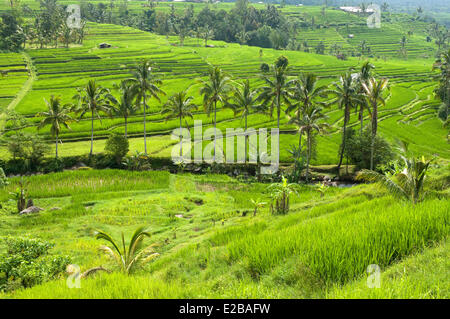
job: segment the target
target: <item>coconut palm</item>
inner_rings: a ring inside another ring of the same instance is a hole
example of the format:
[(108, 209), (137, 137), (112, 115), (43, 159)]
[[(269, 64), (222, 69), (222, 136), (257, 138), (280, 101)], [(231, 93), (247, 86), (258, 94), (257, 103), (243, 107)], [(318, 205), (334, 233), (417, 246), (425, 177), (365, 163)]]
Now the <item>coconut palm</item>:
[[(312, 104), (324, 105), (325, 104), (316, 100), (321, 97), (325, 97), (327, 86), (318, 86), (318, 80), (317, 76), (311, 73), (303, 73), (293, 82), (294, 86), (293, 86), (289, 95), (290, 98), (296, 102), (290, 104), (286, 109), (286, 113), (291, 113), (293, 110), (299, 122), (303, 111), (311, 107)], [(299, 136), (299, 148), (301, 151), (302, 145), (301, 146), (302, 137), (302, 133)]]
[(63, 126), (64, 127), (70, 130), (69, 123), (73, 118), (69, 115), (70, 109), (68, 104), (64, 105), (61, 104), (61, 100), (59, 96), (51, 95), (49, 100), (44, 99), (47, 107), (47, 111), (38, 113), (36, 116), (43, 117), (38, 127), (40, 129), (48, 125), (51, 125), (50, 132), (53, 138), (55, 136), (55, 158), (58, 158), (58, 138)]
[(396, 164), (393, 171), (381, 174), (372, 170), (363, 170), (358, 173), (357, 179), (381, 183), (394, 195), (407, 200), (414, 204), (415, 204), (422, 200), (424, 196), (423, 192), (424, 182), (430, 165), (433, 160), (425, 160), (425, 157), (417, 158), (412, 156), (408, 156), (408, 145), (405, 141), (400, 143), (401, 156), (400, 154), (401, 162)]
[(213, 159), (215, 162), (216, 154), (216, 128), (217, 104), (219, 101), (222, 105), (226, 105), (228, 91), (230, 90), (230, 84), (229, 86), (230, 78), (218, 67), (210, 66), (208, 70), (208, 80), (201, 80), (202, 89), (200, 89), (200, 93), (203, 97), (203, 106), (208, 116), (213, 112), (214, 114), (213, 122), (214, 132), (214, 152)]
[(263, 79), (266, 85), (261, 88), (262, 93), (260, 94), (259, 98), (262, 102), (268, 109), (269, 114), (272, 115), (274, 109), (276, 109), (277, 115), (277, 126), (278, 130), (280, 127), (281, 105), (283, 100), (289, 104), (288, 98), (289, 96), (289, 90), (293, 82), (291, 81), (287, 81), (286, 71), (288, 66), (284, 65), (279, 66), (273, 65), (271, 68), (271, 76), (267, 75), (263, 75)]
[(157, 77), (153, 71), (153, 65), (148, 59), (143, 59), (136, 65), (132, 71), (132, 78), (126, 80), (132, 84), (131, 89), (136, 92), (136, 97), (139, 102), (143, 104), (144, 126), (144, 153), (147, 154), (146, 121), (147, 101), (147, 97), (149, 98), (153, 97), (160, 102), (159, 94), (165, 95), (165, 92), (159, 87), (162, 83), (161, 79)]
[(109, 90), (96, 83), (95, 80), (90, 80), (84, 88), (78, 88), (78, 93), (73, 97), (77, 102), (74, 109), (75, 113), (80, 113), (80, 119), (87, 113), (91, 113), (91, 140), (90, 157), (93, 153), (94, 127), (94, 118), (96, 117), (101, 120), (100, 116), (100, 112), (110, 114), (110, 103), (109, 103), (111, 96)]
[(99, 249), (114, 259), (125, 274), (130, 274), (135, 267), (139, 264), (143, 265), (143, 264), (147, 263), (159, 255), (160, 254), (154, 252), (154, 248), (157, 244), (152, 244), (142, 249), (141, 246), (145, 237), (150, 237), (150, 233), (145, 231), (144, 227), (139, 227), (134, 233), (127, 248), (125, 242), (124, 235), (122, 232), (122, 250), (119, 248), (120, 244), (115, 241), (110, 235), (102, 231), (96, 231), (96, 239), (102, 239), (108, 241), (113, 247), (109, 247), (103, 244)]
[(363, 84), (363, 86), (369, 106), (372, 108), (369, 110), (371, 117), (371, 131), (372, 129), (371, 144), (370, 169), (373, 170), (374, 158), (374, 152), (375, 138), (377, 134), (378, 122), (378, 108), (380, 104), (384, 106), (386, 102), (383, 96), (384, 92), (388, 87), (388, 79), (382, 79), (378, 81), (374, 78), (371, 78), (368, 82)]
[(135, 102), (135, 97), (136, 93), (133, 89), (132, 85), (127, 81), (123, 81), (118, 85), (114, 85), (114, 88), (119, 91), (120, 95), (119, 99), (116, 99), (113, 95), (111, 98), (111, 102), (112, 104), (111, 109), (112, 113), (124, 117), (125, 129), (124, 136), (127, 137), (127, 132), (128, 120), (129, 116), (133, 115), (138, 111), (139, 107), (138, 103)]
[(291, 117), (288, 124), (293, 124), (297, 126), (300, 135), (304, 133), (306, 134), (307, 141), (306, 156), (306, 172), (305, 177), (308, 182), (309, 176), (309, 169), (310, 161), (312, 153), (312, 142), (313, 134), (316, 132), (320, 134), (324, 133), (329, 126), (328, 124), (322, 121), (328, 117), (322, 113), (323, 108), (315, 104), (313, 104), (304, 111), (299, 121), (298, 117)]
[(348, 72), (340, 77), (340, 81), (333, 84), (334, 88), (329, 91), (330, 94), (335, 95), (335, 99), (333, 99), (329, 104), (337, 104), (339, 108), (343, 109), (344, 113), (343, 128), (343, 132), (342, 143), (340, 151), (338, 167), (337, 166), (338, 175), (340, 172), (340, 168), (342, 164), (344, 152), (345, 152), (346, 132), (348, 123), (350, 119), (350, 113), (352, 108), (362, 103), (363, 97), (358, 92), (358, 88), (351, 73)]
[[(227, 101), (226, 107), (232, 109), (234, 112), (235, 116), (241, 116), (244, 120), (244, 128), (246, 133), (248, 126), (248, 116), (251, 112), (252, 109), (257, 109), (259, 105), (258, 102), (258, 90), (251, 88), (249, 80), (248, 79), (241, 84), (233, 88), (233, 98), (232, 103)], [(247, 161), (248, 137), (245, 133), (245, 161)]]
[(167, 115), (166, 120), (173, 118), (178, 118), (180, 127), (180, 159), (182, 156), (182, 137), (181, 133), (182, 127), (182, 119), (188, 117), (193, 118), (192, 112), (197, 109), (197, 105), (193, 103), (193, 97), (187, 95), (187, 90), (185, 90), (175, 94), (169, 98), (166, 104), (164, 105), (161, 113)]
[[(364, 89), (362, 85), (363, 83), (367, 83), (368, 81), (372, 76), (372, 69), (376, 69), (374, 65), (367, 61), (362, 66), (358, 74), (356, 75), (358, 83), (359, 88), (358, 89), (358, 93), (360, 94), (364, 94)], [(360, 121), (360, 135), (362, 136), (363, 132), (364, 120), (364, 110), (368, 108), (367, 101), (366, 99), (361, 99), (361, 103), (359, 103), (359, 111), (358, 118)]]

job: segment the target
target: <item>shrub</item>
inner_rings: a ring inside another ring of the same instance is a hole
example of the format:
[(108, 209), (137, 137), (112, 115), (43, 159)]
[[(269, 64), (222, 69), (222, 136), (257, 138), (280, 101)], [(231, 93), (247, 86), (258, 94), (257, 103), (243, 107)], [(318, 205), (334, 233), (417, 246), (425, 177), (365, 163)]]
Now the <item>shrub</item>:
[(260, 71), (264, 73), (266, 73), (270, 71), (270, 68), (268, 64), (266, 63), (262, 63), (260, 66)]
[(22, 288), (30, 287), (58, 277), (62, 273), (65, 271), (66, 267), (70, 262), (69, 256), (49, 256), (48, 252), (54, 245), (44, 241), (34, 239), (22, 238), (15, 238), (9, 237), (4, 240), (6, 247), (6, 252), (0, 257), (0, 291), (10, 291)]
[(289, 63), (288, 58), (282, 55), (276, 60), (275, 64), (277, 68), (282, 67), (280, 68), (285, 68), (287, 67)]
[[(343, 155), (350, 160), (350, 162), (356, 165), (358, 169), (366, 169), (370, 167), (371, 134), (369, 130), (364, 130), (362, 136), (356, 133), (354, 129), (349, 129), (346, 135), (346, 148)], [(379, 136), (376, 136), (375, 141), (374, 167), (386, 164), (394, 158), (394, 154), (388, 142)]]
[(8, 185), (9, 183), (7, 178), (4, 172), (3, 168), (0, 167), (0, 188), (2, 188)]
[(122, 135), (117, 133), (112, 133), (109, 137), (106, 143), (105, 150), (107, 152), (112, 155), (115, 159), (117, 164), (120, 165), (122, 161), (123, 158), (125, 157), (129, 150), (129, 143), (127, 138)]

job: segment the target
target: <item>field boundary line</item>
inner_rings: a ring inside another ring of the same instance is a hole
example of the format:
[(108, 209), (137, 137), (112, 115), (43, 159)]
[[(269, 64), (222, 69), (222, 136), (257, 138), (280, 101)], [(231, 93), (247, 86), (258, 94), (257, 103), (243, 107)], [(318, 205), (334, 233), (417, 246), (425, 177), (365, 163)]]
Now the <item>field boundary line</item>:
[[(27, 65), (28, 73), (29, 74), (28, 78), (22, 86), (22, 87), (16, 95), (14, 99), (13, 99), (6, 108), (7, 112), (15, 109), (15, 108), (22, 100), (32, 87), (33, 83), (36, 78), (36, 74), (33, 67), (32, 61), (30, 57), (26, 52), (21, 52), (22, 55)], [(6, 114), (4, 113), (0, 115), (0, 129), (4, 129), (6, 118)]]

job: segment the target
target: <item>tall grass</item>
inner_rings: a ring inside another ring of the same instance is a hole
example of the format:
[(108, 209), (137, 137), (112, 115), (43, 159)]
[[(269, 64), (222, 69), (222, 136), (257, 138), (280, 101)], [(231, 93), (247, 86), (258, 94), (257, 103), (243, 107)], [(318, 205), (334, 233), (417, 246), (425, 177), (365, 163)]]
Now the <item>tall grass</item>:
[(322, 218), (318, 218), (275, 231), (269, 230), (255, 236), (243, 234), (239, 241), (231, 243), (228, 247), (231, 260), (247, 259), (250, 271), (257, 275), (262, 274), (291, 255), (298, 255), (302, 263), (316, 276), (320, 277), (326, 282), (344, 282), (363, 273), (369, 264), (377, 264), (383, 267), (419, 248), (426, 246), (430, 242), (438, 240), (448, 234), (450, 212), (446, 201), (432, 200), (413, 207), (405, 204), (396, 203), (391, 199), (382, 198), (364, 204), (359, 207), (342, 210)]

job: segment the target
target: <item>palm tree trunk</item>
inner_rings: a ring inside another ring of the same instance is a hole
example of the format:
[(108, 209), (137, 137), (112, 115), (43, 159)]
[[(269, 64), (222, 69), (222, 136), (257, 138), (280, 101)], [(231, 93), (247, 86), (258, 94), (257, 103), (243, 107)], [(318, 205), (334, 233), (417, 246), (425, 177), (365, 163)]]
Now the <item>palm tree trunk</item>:
[(56, 133), (55, 149), (55, 157), (57, 160), (58, 156), (58, 133)]
[(215, 162), (216, 156), (216, 121), (217, 105), (217, 101), (214, 101), (214, 124), (213, 122), (214, 128), (214, 149), (213, 162)]
[(348, 120), (348, 109), (346, 105), (345, 110), (344, 118), (343, 133), (342, 144), (341, 146), (339, 163), (337, 169), (337, 173), (339, 177), (340, 175), (340, 170), (343, 160), (344, 153), (345, 149), (346, 137), (346, 128)]
[(94, 111), (92, 111), (91, 118), (91, 142), (90, 157), (92, 157), (93, 153), (93, 147), (94, 131)]
[(124, 117), (125, 123), (125, 138), (127, 138), (127, 116)]
[(373, 170), (374, 168), (374, 154), (375, 140), (377, 132), (377, 122), (378, 118), (376, 101), (373, 106), (372, 125), (372, 129), (371, 148), (370, 166), (370, 170)]
[(362, 137), (363, 131), (363, 116), (364, 108), (362, 104), (360, 107), (360, 115), (359, 113), (360, 121), (360, 134)]
[(305, 176), (307, 183), (309, 179), (309, 168), (311, 153), (311, 138), (310, 134), (311, 134), (308, 130), (307, 135), (307, 147), (308, 147), (307, 151), (307, 155), (306, 172), (306, 176)]
[(245, 115), (245, 150), (244, 154), (245, 158), (244, 163), (247, 163), (247, 154), (248, 142), (247, 125), (247, 112)]
[(182, 117), (180, 114), (180, 134), (179, 132), (180, 136), (179, 134), (180, 142), (180, 162), (183, 154), (182, 153), (182, 132), (181, 134), (182, 130)]
[(145, 92), (143, 96), (144, 112), (144, 151), (145, 155), (147, 155), (147, 151), (146, 134), (146, 97)]

